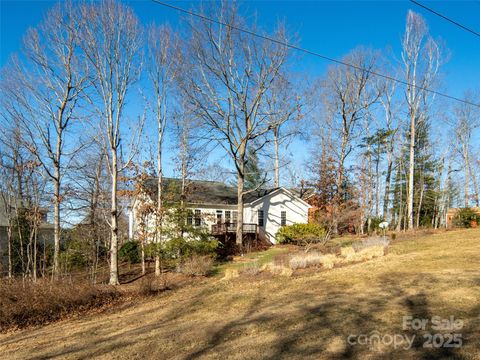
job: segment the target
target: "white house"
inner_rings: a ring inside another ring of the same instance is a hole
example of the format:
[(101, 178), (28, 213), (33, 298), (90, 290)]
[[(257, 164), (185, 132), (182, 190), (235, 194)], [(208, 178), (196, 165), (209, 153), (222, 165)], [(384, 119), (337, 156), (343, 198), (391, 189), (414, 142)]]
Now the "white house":
[[(249, 233), (275, 244), (275, 235), (281, 226), (308, 222), (308, 211), (311, 206), (292, 191), (282, 187), (252, 191), (244, 195), (244, 233)], [(229, 186), (221, 182), (211, 181), (190, 181), (185, 201), (188, 208), (192, 210), (192, 217), (186, 220), (193, 226), (206, 227), (210, 229), (212, 235), (217, 236), (235, 233), (237, 218), (237, 187)], [(129, 220), (129, 237), (134, 239), (137, 229), (137, 210), (142, 201), (149, 201), (149, 198), (140, 200), (136, 199), (131, 209)], [(164, 194), (171, 194), (180, 188), (180, 180), (168, 178), (163, 181), (165, 185)], [(148, 179), (145, 187), (151, 190), (149, 195), (156, 199), (157, 179)]]

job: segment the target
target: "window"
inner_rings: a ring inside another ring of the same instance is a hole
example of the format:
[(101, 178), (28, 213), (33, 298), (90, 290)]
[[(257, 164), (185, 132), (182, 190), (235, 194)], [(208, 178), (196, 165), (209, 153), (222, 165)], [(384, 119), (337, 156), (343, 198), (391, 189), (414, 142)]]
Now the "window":
[(221, 210), (216, 210), (216, 220), (217, 224), (221, 224), (222, 223), (222, 219), (223, 211)]
[(238, 215), (237, 211), (233, 211), (233, 212), (232, 216), (233, 214), (232, 220), (233, 224), (236, 224), (238, 220)]
[(257, 214), (258, 216), (258, 226), (263, 227), (264, 225), (264, 211), (262, 210), (258, 210)]
[(287, 219), (286, 218), (286, 211), (281, 211), (281, 226), (286, 226)]
[(201, 210), (197, 209), (196, 209), (194, 213), (194, 219), (196, 228), (197, 227), (201, 226)]
[(187, 217), (186, 221), (189, 226), (193, 225), (193, 214), (191, 210), (188, 210)]
[(231, 223), (231, 212), (230, 210), (226, 210), (225, 213), (225, 223)]

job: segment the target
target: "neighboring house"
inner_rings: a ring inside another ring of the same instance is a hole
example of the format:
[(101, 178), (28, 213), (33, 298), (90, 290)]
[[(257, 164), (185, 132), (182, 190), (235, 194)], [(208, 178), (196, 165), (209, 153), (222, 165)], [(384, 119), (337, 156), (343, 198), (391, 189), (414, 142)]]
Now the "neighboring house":
[[(308, 222), (308, 213), (310, 205), (292, 192), (282, 187), (263, 189), (253, 191), (244, 195), (244, 222), (243, 226), (245, 234), (251, 234), (260, 239), (275, 243), (275, 236), (281, 226)], [(201, 227), (207, 227), (214, 236), (222, 236), (235, 233), (238, 215), (237, 210), (237, 187), (229, 186), (221, 182), (209, 181), (189, 181), (185, 202), (187, 208), (192, 209), (192, 217), (187, 219), (190, 225)], [(178, 190), (181, 184), (179, 179), (168, 178), (163, 180), (165, 197), (173, 200), (179, 201)], [(137, 208), (145, 201), (152, 201), (148, 199), (137, 198), (131, 208), (129, 219), (129, 232), (130, 238), (136, 238), (137, 222)], [(157, 198), (157, 179), (150, 179), (144, 184), (153, 200)]]
[[(15, 210), (12, 208), (7, 208), (13, 206), (12, 204), (15, 204), (13, 199), (10, 204), (6, 203), (3, 194), (0, 194), (0, 273), (5, 272), (7, 268), (8, 264), (8, 239), (7, 235), (8, 227), (8, 214), (10, 210), (13, 214)], [(53, 225), (47, 223), (47, 213), (46, 209), (41, 211), (42, 217), (42, 223), (39, 228), (37, 241), (43, 244), (44, 240), (47, 243), (53, 243), (54, 233)], [(20, 206), (20, 201), (16, 199), (17, 203), (16, 202), (17, 206)]]
[[(446, 220), (446, 227), (449, 228), (453, 226), (453, 220), (460, 209), (458, 208), (451, 208), (448, 211), (447, 210), (445, 222)], [(471, 208), (472, 210), (480, 216), (480, 207), (476, 207), (478, 208)]]

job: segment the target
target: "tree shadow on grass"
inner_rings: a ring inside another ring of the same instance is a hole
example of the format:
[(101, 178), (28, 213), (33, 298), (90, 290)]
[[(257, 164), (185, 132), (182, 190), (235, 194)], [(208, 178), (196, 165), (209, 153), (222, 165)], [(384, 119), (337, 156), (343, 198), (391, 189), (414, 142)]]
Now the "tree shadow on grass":
[[(444, 359), (449, 358), (464, 359), (455, 348), (428, 349), (423, 347), (423, 331), (402, 330), (402, 316), (408, 315), (414, 318), (429, 319), (436, 314), (431, 304), (432, 300), (426, 291), (412, 292), (411, 288), (426, 289), (429, 284), (434, 284), (440, 280), (430, 275), (413, 276), (408, 274), (390, 272), (382, 277), (375, 277), (375, 282), (360, 293), (340, 286), (334, 290), (328, 287), (328, 283), (320, 279), (307, 279), (303, 289), (294, 293), (286, 292), (291, 297), (279, 296), (268, 297), (262, 289), (248, 293), (248, 300), (243, 299), (244, 293), (236, 293), (222, 285), (209, 284), (201, 288), (194, 288), (181, 293), (189, 297), (160, 297), (157, 303), (140, 310), (125, 314), (129, 319), (123, 331), (114, 319), (100, 324), (91, 321), (82, 328), (69, 334), (50, 334), (59, 341), (68, 340), (68, 335), (80, 339), (68, 347), (50, 347), (47, 341), (36, 349), (38, 359), (59, 357), (88, 358), (107, 355), (114, 351), (119, 357), (124, 349), (129, 354), (128, 348), (136, 345), (135, 350), (145, 358), (167, 358), (173, 356), (184, 359), (234, 356), (246, 358), (278, 359), (285, 358), (350, 359), (365, 357), (384, 359)], [(412, 350), (404, 350), (387, 347), (375, 352), (365, 346), (347, 344), (348, 334), (370, 334), (375, 331), (388, 334), (403, 333), (416, 337)], [(205, 319), (206, 315), (198, 317), (204, 311), (226, 313), (224, 318), (216, 316), (210, 321), (191, 319)], [(213, 295), (222, 294), (226, 292), (221, 304), (215, 304)], [(465, 333), (478, 331), (478, 324), (472, 323), (469, 329), (464, 329)], [(240, 309), (237, 313), (227, 312), (228, 305)], [(170, 342), (178, 345), (178, 349), (164, 348)], [(478, 307), (467, 318), (478, 318)], [(296, 280), (285, 280), (284, 286), (289, 286)], [(385, 315), (394, 310), (394, 318)], [(281, 291), (282, 286), (270, 288)], [(169, 312), (163, 310), (166, 305)], [(336, 340), (337, 346), (331, 346)]]
[[(403, 287), (410, 283), (392, 280), (392, 276), (398, 279), (404, 279), (408, 274), (396, 273), (383, 278), (364, 294), (338, 293), (336, 297), (324, 298), (309, 294), (299, 294), (300, 301), (295, 311), (284, 314), (282, 304), (266, 306), (259, 301), (252, 303), (250, 310), (223, 325), (210, 334), (207, 346), (197, 349), (184, 358), (189, 359), (199, 358), (210, 355), (217, 356), (222, 353), (224, 344), (229, 341), (231, 333), (241, 333), (241, 329), (248, 325), (255, 325), (274, 329), (276, 337), (275, 343), (265, 346), (269, 350), (261, 353), (259, 357), (263, 359), (299, 358), (356, 359), (362, 356), (371, 356), (375, 358), (402, 359), (408, 358), (417, 359), (464, 359), (458, 348), (425, 348), (423, 335), (431, 330), (402, 329), (403, 315), (419, 319), (431, 319), (433, 315), (443, 316), (432, 311), (428, 295), (424, 292), (411, 294)], [(364, 334), (369, 335), (375, 332), (388, 335), (407, 335), (415, 338), (411, 350), (401, 347), (395, 348), (391, 345), (385, 346), (379, 350), (360, 345), (350, 346), (346, 341), (349, 334)], [(389, 311), (393, 305), (400, 305), (397, 319), (384, 319), (383, 314)], [(421, 280), (413, 279), (409, 281), (419, 281), (419, 285), (426, 284), (435, 284), (438, 279), (423, 274)], [(254, 310), (257, 306), (271, 315), (255, 314)], [(331, 348), (332, 340), (343, 341), (338, 347)], [(259, 338), (259, 352), (262, 346)], [(475, 318), (473, 312), (469, 317)], [(235, 351), (234, 346), (231, 351)]]

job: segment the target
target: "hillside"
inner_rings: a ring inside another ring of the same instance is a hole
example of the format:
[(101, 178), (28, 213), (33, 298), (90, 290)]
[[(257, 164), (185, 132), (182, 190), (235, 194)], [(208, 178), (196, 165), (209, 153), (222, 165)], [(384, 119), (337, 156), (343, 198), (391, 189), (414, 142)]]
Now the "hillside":
[[(445, 358), (472, 359), (480, 352), (480, 323), (478, 319), (480, 311), (480, 228), (427, 235), (395, 242), (386, 256), (363, 263), (320, 272), (297, 275), (290, 278), (258, 276), (245, 277), (224, 281), (214, 278), (145, 300), (123, 305), (115, 310), (60, 322), (36, 329), (0, 335), (0, 352), (3, 359), (76, 358), (133, 359), (248, 358), (309, 358), (322, 359), (345, 358), (360, 359), (364, 358), (425, 359)], [(383, 344), (370, 349), (365, 345), (347, 345), (348, 336), (364, 334), (369, 336), (373, 333), (382, 335), (416, 336), (410, 350)], [(452, 316), (463, 321), (462, 329), (454, 331), (432, 331), (430, 322), (425, 330), (402, 329), (403, 316), (431, 320), (434, 315), (446, 319)], [(424, 348), (424, 333), (453, 333), (460, 333), (463, 345), (459, 348)]]

